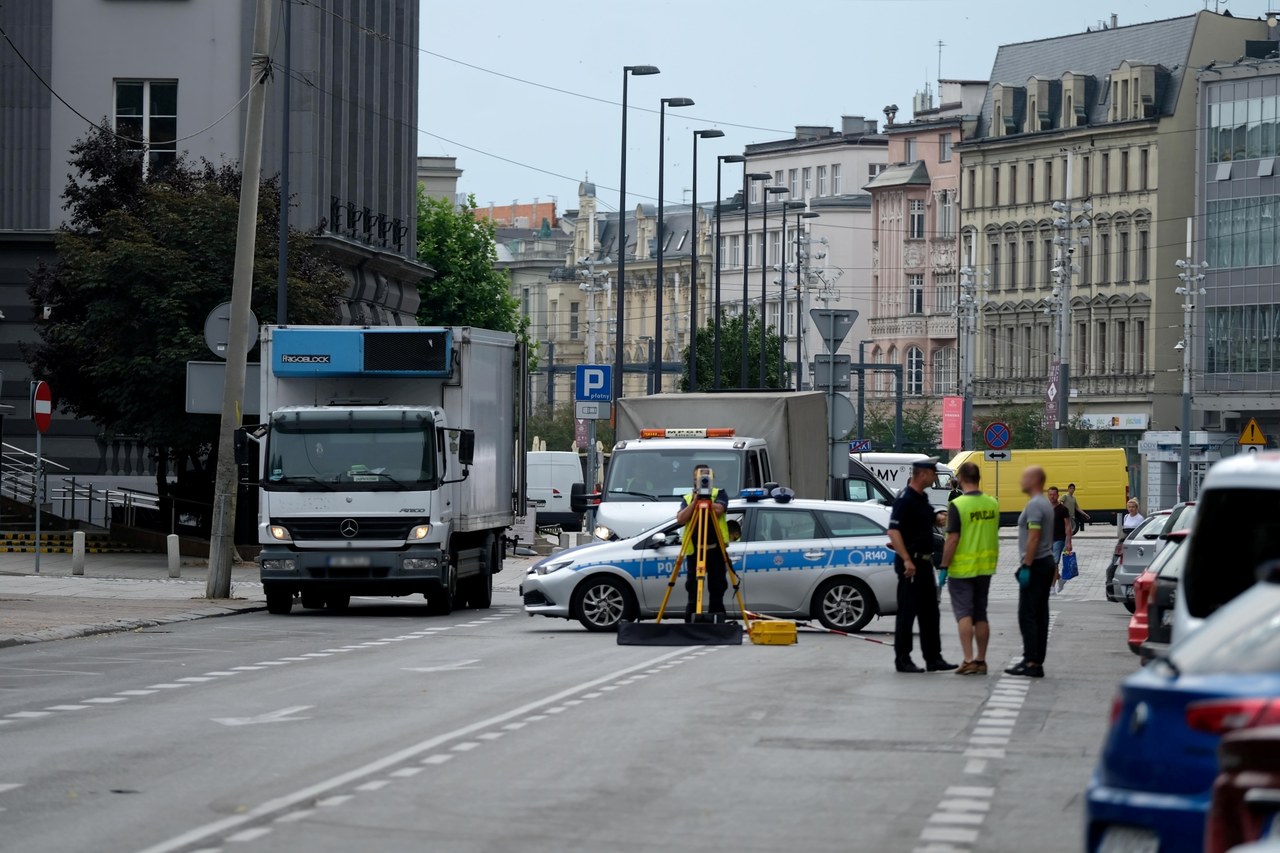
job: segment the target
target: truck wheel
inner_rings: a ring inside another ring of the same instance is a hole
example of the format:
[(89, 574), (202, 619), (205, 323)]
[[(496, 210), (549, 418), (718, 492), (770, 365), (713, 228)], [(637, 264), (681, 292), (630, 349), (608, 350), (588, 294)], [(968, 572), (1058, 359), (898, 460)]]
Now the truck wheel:
[(466, 606), (475, 609), (490, 609), (492, 602), (492, 591), (493, 577), (498, 546), (496, 538), (490, 534), (485, 540), (484, 553), (481, 559), (481, 569), (479, 575), (467, 581)]
[(578, 585), (572, 600), (572, 612), (587, 630), (595, 632), (609, 632), (616, 631), (620, 622), (634, 619), (638, 610), (634, 595), (621, 581), (608, 575), (598, 575)]
[(451, 564), (448, 568), (448, 580), (442, 587), (427, 594), (427, 614), (440, 616), (452, 614), (457, 594), (457, 585), (456, 570)]
[(292, 610), (294, 596), (293, 591), (286, 588), (278, 588), (270, 586), (265, 589), (268, 613), (275, 615), (288, 615)]
[(346, 610), (349, 606), (351, 597), (349, 594), (335, 593), (330, 593), (325, 598), (325, 607), (330, 610), (339, 611)]
[(864, 583), (854, 578), (835, 578), (826, 582), (815, 592), (811, 609), (812, 616), (820, 621), (827, 628), (840, 631), (853, 632), (861, 631), (870, 621), (875, 611), (874, 597)]
[(304, 608), (311, 609), (324, 609), (326, 602), (326, 598), (323, 593), (315, 592), (303, 592), (301, 595), (301, 603)]

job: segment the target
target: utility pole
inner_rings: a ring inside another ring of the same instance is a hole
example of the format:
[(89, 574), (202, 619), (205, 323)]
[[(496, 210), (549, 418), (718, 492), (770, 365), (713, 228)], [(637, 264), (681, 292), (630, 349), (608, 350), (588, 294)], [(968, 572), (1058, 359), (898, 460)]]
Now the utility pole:
[(1070, 377), (1071, 290), (1073, 274), (1078, 268), (1074, 261), (1075, 246), (1078, 242), (1087, 241), (1089, 237), (1075, 239), (1074, 230), (1089, 228), (1091, 223), (1087, 216), (1093, 206), (1087, 201), (1080, 206), (1086, 216), (1078, 223), (1074, 222), (1073, 188), (1073, 166), (1075, 153), (1074, 149), (1064, 149), (1066, 160), (1064, 191), (1065, 199), (1054, 203), (1052, 208), (1058, 215), (1054, 221), (1057, 262), (1052, 271), (1055, 280), (1050, 310), (1057, 310), (1057, 370), (1056, 427), (1053, 440), (1054, 448), (1068, 448)]
[[(957, 307), (958, 332), (960, 339), (960, 374), (959, 391), (963, 399), (962, 450), (973, 450), (972, 429), (974, 417), (974, 400), (976, 396), (976, 340), (981, 314), (976, 272), (972, 266), (973, 259), (971, 247), (969, 263), (959, 271), (961, 276)], [(984, 280), (990, 276), (990, 270), (983, 270)]]
[(281, 168), (279, 186), (277, 308), (276, 315), (276, 325), (287, 325), (288, 287), (289, 208), (290, 186), (291, 102), (291, 62), (292, 8), (294, 4), (290, 1), (284, 3), (283, 15), (284, 41), (284, 57), (281, 84), (282, 117), (281, 138)]
[(1183, 284), (1174, 291), (1183, 298), (1183, 336), (1175, 348), (1182, 352), (1182, 391), (1181, 440), (1179, 474), (1179, 500), (1183, 502), (1191, 500), (1190, 489), (1190, 424), (1192, 415), (1191, 398), (1191, 385), (1193, 358), (1194, 313), (1196, 306), (1196, 297), (1207, 293), (1202, 284), (1205, 279), (1204, 271), (1208, 266), (1206, 262), (1197, 263), (1193, 262), (1193, 219), (1187, 218), (1186, 257), (1175, 262), (1180, 271), (1177, 277)]
[(218, 442), (215, 490), (206, 591), (206, 598), (227, 598), (230, 594), (231, 568), (234, 549), (235, 509), (239, 477), (234, 451), (234, 435), (241, 425), (247, 360), (250, 313), (267, 84), (270, 70), (270, 38), (271, 0), (257, 0), (253, 46), (249, 75), (252, 85), (248, 100), (231, 302), (221, 424)]
[[(594, 256), (589, 256), (582, 262), (586, 269), (581, 271), (588, 281), (578, 286), (587, 295), (588, 317), (588, 325), (585, 357), (584, 362), (588, 364), (599, 363), (596, 348), (596, 294), (608, 291), (607, 281), (609, 276), (607, 272), (596, 272)], [(598, 476), (599, 460), (596, 449), (597, 439), (597, 419), (588, 419), (587, 470), (588, 482), (588, 491), (594, 491)], [(586, 519), (586, 531), (594, 530), (594, 509), (588, 509)], [(609, 259), (605, 257), (604, 262), (608, 263)]]

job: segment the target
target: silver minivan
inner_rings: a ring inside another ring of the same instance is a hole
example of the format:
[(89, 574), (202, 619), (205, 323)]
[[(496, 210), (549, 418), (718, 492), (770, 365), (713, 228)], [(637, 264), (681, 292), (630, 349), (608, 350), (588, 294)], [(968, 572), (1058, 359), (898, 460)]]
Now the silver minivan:
[(1177, 587), (1172, 641), (1176, 643), (1198, 627), (1204, 619), (1253, 585), (1260, 565), (1280, 558), (1280, 452), (1242, 453), (1214, 464), (1206, 476), (1201, 489), (1187, 558)]

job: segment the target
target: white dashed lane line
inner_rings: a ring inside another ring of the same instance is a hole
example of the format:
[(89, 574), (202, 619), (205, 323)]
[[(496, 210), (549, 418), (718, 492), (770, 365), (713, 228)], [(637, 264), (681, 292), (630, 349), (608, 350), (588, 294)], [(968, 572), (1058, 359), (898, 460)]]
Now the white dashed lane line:
[(409, 640), (425, 639), (453, 627), (490, 625), (514, 615), (519, 610), (508, 608), (495, 610), (495, 614), (478, 621), (454, 626), (436, 626), (396, 637), (299, 655), (207, 672), (202, 675), (178, 678), (171, 682), (152, 684), (143, 689), (120, 690), (110, 696), (96, 697), (50, 706), (40, 710), (17, 711), (0, 716), (0, 728), (21, 721), (33, 720), (123, 703), (133, 699), (154, 695), (163, 692), (214, 682), (246, 672), (264, 671), (271, 667), (288, 666), (294, 663), (310, 662), (337, 654)]
[[(492, 717), (431, 738), (334, 777), (259, 805), (243, 814), (226, 817), (145, 849), (140, 853), (174, 853), (202, 843), (215, 845), (257, 840), (281, 825), (302, 822), (314, 816), (319, 808), (333, 808), (421, 774), (429, 767), (436, 767), (539, 722), (555, 718), (581, 704), (587, 696), (603, 697), (606, 689), (634, 683), (636, 674), (673, 659), (688, 660), (719, 650), (723, 647), (700, 648), (671, 651), (657, 658), (575, 686)], [(330, 792), (344, 789), (349, 793), (334, 794)]]

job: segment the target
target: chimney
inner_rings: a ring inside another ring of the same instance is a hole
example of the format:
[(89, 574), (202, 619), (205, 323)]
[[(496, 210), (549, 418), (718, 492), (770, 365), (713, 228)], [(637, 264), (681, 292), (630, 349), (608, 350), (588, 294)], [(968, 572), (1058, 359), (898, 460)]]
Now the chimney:
[(860, 135), (866, 132), (867, 123), (864, 116), (849, 116), (842, 116), (841, 132), (845, 136), (855, 136)]
[(872, 119), (867, 119), (865, 122), (865, 133), (868, 135), (874, 135), (878, 134), (878, 120)]
[(1264, 17), (1268, 27), (1268, 38), (1273, 41), (1280, 41), (1280, 11), (1268, 11)]
[(1110, 28), (1114, 29), (1118, 27), (1118, 16), (1116, 13), (1112, 13), (1110, 17)]

